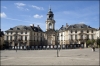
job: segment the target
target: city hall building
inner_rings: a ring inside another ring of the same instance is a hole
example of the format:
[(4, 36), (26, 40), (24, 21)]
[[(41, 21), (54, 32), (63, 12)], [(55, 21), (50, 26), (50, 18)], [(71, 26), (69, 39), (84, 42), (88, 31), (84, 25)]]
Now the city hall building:
[(35, 24), (32, 24), (29, 26), (22, 25), (16, 26), (5, 31), (5, 33), (4, 40), (9, 42), (9, 46), (13, 49), (15, 49), (17, 45), (18, 50), (19, 49), (34, 48), (38, 47), (36, 48), (43, 48), (45, 46), (50, 47), (51, 45), (53, 49), (56, 45), (59, 45), (61, 48), (68, 47), (66, 48), (74, 46), (75, 47), (77, 47), (76, 43), (77, 44), (83, 47), (86, 47), (86, 39), (95, 39), (93, 40), (97, 39), (96, 37), (96, 33), (97, 29), (91, 27), (85, 24), (78, 24), (68, 25), (68, 23), (66, 23), (65, 27), (63, 24), (62, 26), (59, 30), (55, 30), (55, 26), (56, 22), (54, 19), (54, 15), (50, 8), (48, 13), (47, 14), (47, 18), (45, 22), (46, 24), (46, 30), (44, 33), (43, 31), (40, 27), (39, 25), (35, 26), (33, 25)]

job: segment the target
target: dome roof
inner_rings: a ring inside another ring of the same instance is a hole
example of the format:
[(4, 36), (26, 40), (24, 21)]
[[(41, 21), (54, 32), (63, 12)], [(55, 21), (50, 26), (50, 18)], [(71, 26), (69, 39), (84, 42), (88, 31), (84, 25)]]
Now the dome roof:
[(52, 10), (51, 12), (51, 7), (48, 12), (48, 14), (53, 14)]

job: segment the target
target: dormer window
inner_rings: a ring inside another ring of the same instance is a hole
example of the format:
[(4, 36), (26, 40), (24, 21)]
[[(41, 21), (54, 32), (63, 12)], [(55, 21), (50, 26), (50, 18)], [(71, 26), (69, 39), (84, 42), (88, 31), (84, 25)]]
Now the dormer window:
[(20, 28), (17, 28), (17, 30), (20, 30)]
[(13, 30), (13, 28), (10, 28), (10, 30)]
[(24, 29), (27, 30), (27, 27), (25, 25)]
[(71, 29), (71, 34), (73, 32)]
[(87, 32), (88, 33), (89, 33), (88, 29)]
[(27, 34), (27, 31), (24, 33)]
[(80, 27), (83, 28), (83, 26)]
[(91, 32), (93, 33), (93, 29)]
[(77, 30), (75, 30), (75, 33), (77, 33)]

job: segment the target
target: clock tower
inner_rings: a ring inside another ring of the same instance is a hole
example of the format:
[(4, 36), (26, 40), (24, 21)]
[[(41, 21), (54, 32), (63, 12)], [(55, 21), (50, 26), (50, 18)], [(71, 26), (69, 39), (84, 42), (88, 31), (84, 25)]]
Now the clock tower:
[(46, 26), (46, 31), (51, 30), (49, 29), (55, 30), (55, 24), (54, 15), (52, 11), (51, 12), (51, 8), (50, 7), (47, 15)]
[(56, 44), (55, 40), (56, 42), (56, 38), (55, 35), (56, 37), (55, 24), (54, 15), (52, 11), (51, 12), (51, 8), (49, 8), (49, 10), (47, 14), (46, 25), (46, 36), (45, 36), (47, 41), (46, 42), (47, 45), (55, 45)]

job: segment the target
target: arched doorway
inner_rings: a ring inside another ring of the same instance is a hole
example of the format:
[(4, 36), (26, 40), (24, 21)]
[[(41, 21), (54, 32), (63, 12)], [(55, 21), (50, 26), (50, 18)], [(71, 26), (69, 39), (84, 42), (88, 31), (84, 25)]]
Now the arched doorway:
[(83, 48), (84, 48), (84, 42), (83, 40), (80, 44), (80, 47)]

